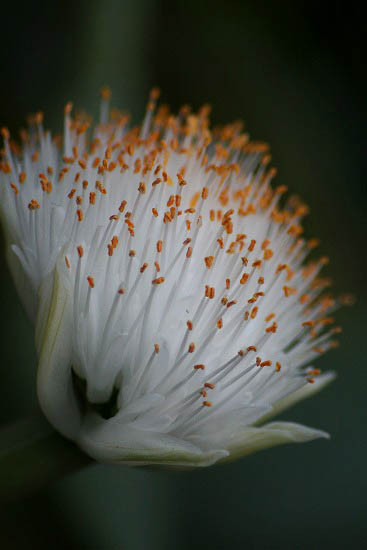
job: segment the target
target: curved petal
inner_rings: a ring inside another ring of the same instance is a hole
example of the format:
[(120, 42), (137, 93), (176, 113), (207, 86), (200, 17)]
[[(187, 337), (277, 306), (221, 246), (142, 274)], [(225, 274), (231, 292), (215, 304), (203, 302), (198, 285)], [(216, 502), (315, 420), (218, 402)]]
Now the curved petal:
[(227, 456), (229, 452), (223, 449), (213, 449), (206, 452), (189, 442), (164, 434), (136, 428), (130, 424), (122, 425), (112, 421), (103, 419), (96, 414), (90, 413), (86, 417), (83, 423), (77, 443), (91, 457), (101, 462), (118, 464), (122, 463), (135, 466), (154, 465), (181, 467), (187, 467), (208, 466)]
[(40, 351), (40, 357), (37, 376), (37, 389), (41, 408), (51, 424), (66, 437), (75, 439), (79, 430), (81, 422), (81, 415), (72, 382), (71, 371), (71, 344), (72, 340), (71, 303), (71, 293), (67, 286), (67, 282), (61, 271), (58, 263), (54, 272), (52, 294), (50, 299), (50, 281), (46, 281), (47, 288), (41, 286), (39, 312), (37, 324), (38, 344)]
[(45, 277), (40, 286), (38, 293), (38, 302), (37, 313), (35, 321), (35, 344), (38, 355), (40, 355), (42, 346), (46, 332), (54, 293), (55, 279), (55, 273), (53, 272)]
[(310, 441), (319, 438), (330, 438), (326, 432), (308, 427), (300, 424), (288, 422), (272, 422), (260, 428), (252, 427), (246, 427), (241, 434), (237, 433), (233, 441), (227, 443), (226, 447), (230, 454), (228, 457), (221, 459), (220, 463), (236, 459), (261, 450), (274, 446), (287, 443), (297, 443)]

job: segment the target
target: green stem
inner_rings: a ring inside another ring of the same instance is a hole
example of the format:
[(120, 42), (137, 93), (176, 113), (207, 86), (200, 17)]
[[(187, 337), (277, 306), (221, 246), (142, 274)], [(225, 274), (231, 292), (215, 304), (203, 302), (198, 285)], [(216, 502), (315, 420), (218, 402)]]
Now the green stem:
[(43, 418), (38, 417), (21, 421), (0, 430), (0, 500), (13, 500), (26, 497), (68, 474), (76, 471), (94, 462), (84, 454), (71, 442), (65, 439), (53, 430)]

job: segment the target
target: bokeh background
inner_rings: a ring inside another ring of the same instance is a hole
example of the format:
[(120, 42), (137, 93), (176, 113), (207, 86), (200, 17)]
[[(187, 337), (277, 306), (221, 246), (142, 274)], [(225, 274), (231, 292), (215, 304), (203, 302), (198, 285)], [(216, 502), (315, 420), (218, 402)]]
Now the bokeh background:
[[(278, 181), (303, 196), (312, 209), (306, 224), (309, 236), (318, 236), (332, 261), (326, 270), (334, 279), (336, 292), (351, 291), (358, 297), (355, 307), (339, 311), (338, 318), (344, 329), (340, 348), (319, 360), (318, 367), (338, 370), (338, 380), (316, 397), (284, 413), (282, 417), (330, 431), (332, 440), (272, 449), (228, 465), (189, 473), (154, 473), (142, 470), (95, 465), (59, 481), (31, 498), (4, 505), (0, 511), (0, 548), (5, 549), (75, 549), (106, 550), (225, 549), (229, 548), (264, 549), (365, 548), (367, 544), (366, 341), (366, 192), (365, 164), (366, 132), (365, 19), (354, 4), (256, 1), (72, 0), (5, 4), (1, 6), (0, 123), (16, 133), (28, 112), (43, 109), (48, 127), (60, 131), (63, 106), (69, 100), (95, 114), (101, 85), (111, 86), (115, 106), (129, 109), (136, 123), (143, 112), (150, 87), (160, 85), (163, 99), (175, 109), (184, 102), (196, 108), (207, 101), (213, 105), (213, 121), (218, 124), (242, 117), (253, 138), (270, 142)], [(31, 328), (17, 299), (2, 252), (0, 259), (1, 334), (0, 397), (1, 425), (34, 413), (37, 408), (35, 389), (36, 358)]]

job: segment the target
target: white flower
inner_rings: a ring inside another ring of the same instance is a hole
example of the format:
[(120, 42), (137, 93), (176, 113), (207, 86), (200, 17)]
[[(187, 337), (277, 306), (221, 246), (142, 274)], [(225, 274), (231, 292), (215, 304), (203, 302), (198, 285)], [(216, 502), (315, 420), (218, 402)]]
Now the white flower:
[(5, 152), (1, 167), (1, 213), (5, 224), (9, 261), (21, 297), (31, 318), (36, 321), (36, 336), (40, 357), (38, 373), (38, 396), (47, 418), (61, 433), (77, 442), (88, 454), (100, 461), (183, 466), (208, 465), (281, 443), (327, 437), (326, 433), (293, 423), (264, 421), (289, 405), (319, 390), (335, 376), (309, 366), (310, 362), (333, 345), (330, 313), (336, 302), (322, 293), (328, 281), (318, 278), (324, 259), (304, 265), (306, 257), (316, 242), (302, 240), (300, 221), (307, 209), (294, 197), (281, 207), (283, 187), (273, 189), (266, 144), (250, 142), (237, 123), (209, 132), (207, 107), (194, 116), (185, 108), (174, 118), (163, 107), (155, 114), (157, 93), (153, 90), (142, 127), (129, 129), (125, 115), (108, 116), (108, 92), (102, 93), (101, 121), (89, 138), (87, 117), (71, 118), (71, 105), (66, 106), (63, 148), (43, 130), (41, 114), (33, 116), (29, 133), (23, 133), (21, 149), (10, 142), (8, 132), (3, 129)]

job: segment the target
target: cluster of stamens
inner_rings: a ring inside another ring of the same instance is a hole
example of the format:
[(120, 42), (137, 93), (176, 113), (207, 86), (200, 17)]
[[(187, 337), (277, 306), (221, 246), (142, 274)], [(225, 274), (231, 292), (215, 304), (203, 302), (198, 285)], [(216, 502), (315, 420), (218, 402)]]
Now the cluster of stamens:
[[(54, 270), (58, 257), (62, 254), (64, 275), (73, 282), (73, 369), (86, 383), (89, 402), (103, 404), (117, 387), (120, 414), (139, 398), (142, 408), (132, 419), (142, 427), (151, 426), (153, 409), (155, 427), (187, 437), (210, 425), (218, 412), (229, 412), (248, 407), (249, 412), (264, 403), (270, 405), (306, 383), (313, 383), (320, 370), (306, 367), (312, 359), (337, 344), (330, 337), (341, 329), (323, 330), (333, 322), (331, 315), (338, 302), (324, 292), (330, 281), (318, 277), (326, 258), (305, 264), (305, 260), (318, 241), (303, 239), (301, 222), (308, 209), (294, 198), (284, 202), (285, 186), (272, 187), (275, 170), (268, 167), (270, 160), (267, 144), (251, 142), (238, 123), (210, 131), (207, 106), (194, 115), (186, 107), (173, 117), (164, 106), (156, 110), (157, 92), (153, 90), (142, 127), (129, 129), (127, 117), (115, 111), (108, 117), (109, 93), (102, 92), (101, 123), (89, 134), (90, 121), (83, 115), (71, 118), (72, 104), (66, 105), (63, 144), (43, 129), (41, 113), (31, 118), (29, 132), (22, 131), (22, 148), (11, 141), (8, 130), (2, 130), (5, 145), (0, 166), (3, 215), (8, 222), (13, 248), (36, 294), (29, 311), (34, 316), (37, 310), (37, 292), (44, 278)], [(156, 394), (163, 398), (155, 405), (147, 403)]]

